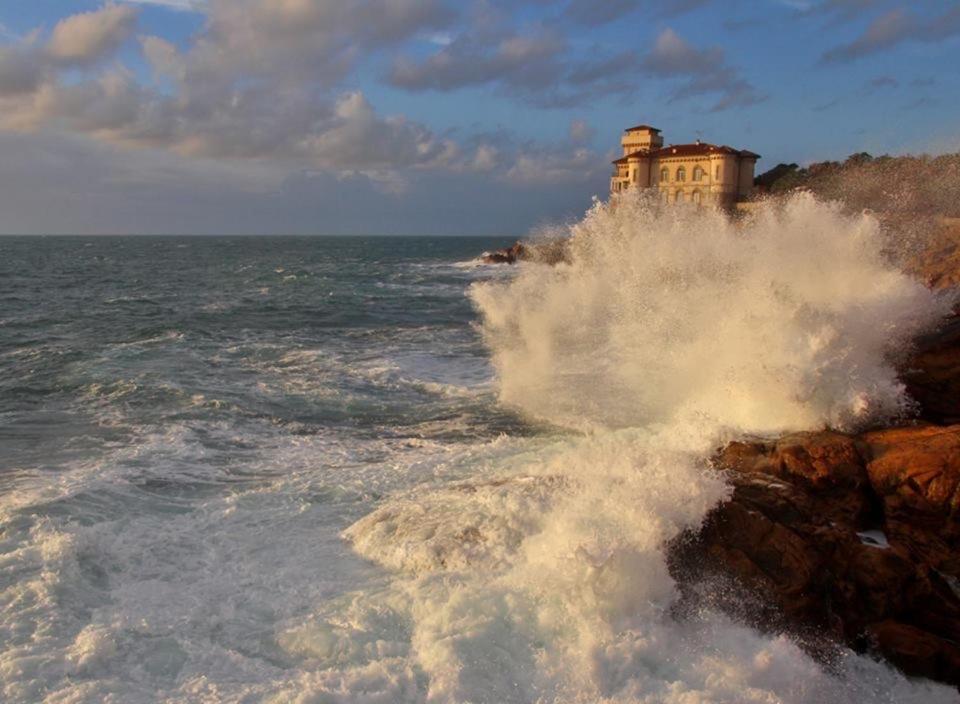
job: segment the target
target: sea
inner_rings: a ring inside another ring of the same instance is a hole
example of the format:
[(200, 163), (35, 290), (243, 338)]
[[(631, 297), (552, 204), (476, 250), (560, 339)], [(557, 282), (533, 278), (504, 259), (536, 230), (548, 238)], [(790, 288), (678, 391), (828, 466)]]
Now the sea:
[(262, 702), (266, 703), (777, 702), (956, 702), (957, 690), (905, 677), (870, 655), (840, 649), (828, 660), (808, 654), (790, 633), (759, 631), (709, 607), (677, 611), (678, 589), (667, 567), (666, 546), (730, 494), (708, 457), (724, 440), (827, 425), (846, 428), (903, 413), (910, 406), (890, 364), (891, 352), (936, 323), (949, 306), (883, 258), (883, 235), (875, 221), (802, 196), (744, 226), (711, 211), (666, 207), (642, 198), (594, 206), (583, 219), (555, 229), (572, 242), (568, 264), (485, 266), (476, 257), (510, 238), (412, 237), (0, 237), (0, 701), (12, 703)]

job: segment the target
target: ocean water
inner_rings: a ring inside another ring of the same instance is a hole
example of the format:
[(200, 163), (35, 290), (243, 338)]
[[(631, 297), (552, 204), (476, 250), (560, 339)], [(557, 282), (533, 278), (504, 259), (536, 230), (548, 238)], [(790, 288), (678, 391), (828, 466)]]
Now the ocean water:
[(891, 364), (900, 348), (936, 322), (949, 306), (883, 261), (877, 224), (803, 197), (738, 229), (706, 210), (667, 209), (642, 199), (598, 206), (572, 227), (574, 261), (562, 266), (482, 267), (471, 259), (501, 242), (469, 238), (109, 237), (2, 238), (0, 244), (0, 700), (6, 702), (867, 702), (953, 702), (955, 690), (906, 678), (867, 656), (842, 651), (828, 663), (813, 660), (786, 634), (760, 633), (708, 608), (678, 615), (676, 588), (665, 566), (664, 544), (697, 524), (729, 490), (706, 466), (710, 451), (727, 438), (828, 424), (844, 428), (910, 411)]

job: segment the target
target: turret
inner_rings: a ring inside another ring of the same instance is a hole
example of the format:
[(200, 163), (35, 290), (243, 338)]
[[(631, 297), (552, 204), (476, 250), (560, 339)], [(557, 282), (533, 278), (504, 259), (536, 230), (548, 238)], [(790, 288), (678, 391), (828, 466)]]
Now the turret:
[(650, 150), (659, 148), (663, 146), (663, 141), (659, 129), (646, 125), (640, 125), (626, 129), (621, 141), (624, 156), (640, 150)]

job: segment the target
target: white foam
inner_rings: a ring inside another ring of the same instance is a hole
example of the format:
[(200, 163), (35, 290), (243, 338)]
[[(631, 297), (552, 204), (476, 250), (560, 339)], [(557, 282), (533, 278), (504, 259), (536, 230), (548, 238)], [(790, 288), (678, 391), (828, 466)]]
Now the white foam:
[(733, 426), (738, 431), (767, 433), (829, 425), (848, 429), (871, 419), (900, 414), (908, 404), (891, 362), (908, 341), (948, 312), (950, 303), (883, 261), (879, 223), (869, 216), (846, 217), (835, 207), (799, 194), (780, 209), (768, 204), (739, 227), (720, 213), (709, 209), (664, 207), (646, 198), (623, 198), (614, 209), (600, 202), (572, 230), (570, 265), (525, 268), (510, 285), (478, 284), (473, 290), (501, 382), (503, 400), (531, 414), (573, 426), (629, 427), (662, 421)]
[(787, 638), (761, 635), (712, 612), (679, 622), (671, 610), (678, 595), (666, 565), (664, 546), (686, 529), (696, 527), (729, 490), (707, 467), (707, 458), (726, 437), (828, 426), (847, 428), (903, 413), (910, 407), (892, 363), (913, 335), (932, 326), (950, 305), (890, 266), (881, 258), (878, 224), (869, 217), (844, 218), (838, 208), (799, 195), (781, 209), (768, 206), (740, 227), (709, 209), (664, 208), (643, 196), (597, 205), (571, 230), (571, 263), (554, 267), (524, 267), (509, 281), (477, 284), (473, 290), (500, 380), (501, 399), (530, 416), (588, 431), (463, 485), (399, 495), (345, 532), (359, 552), (395, 572), (392, 588), (376, 596), (376, 606), (394, 609), (411, 630), (408, 663), (424, 670), (427, 701), (758, 702), (956, 701), (949, 688), (908, 681), (886, 666), (848, 652), (829, 673)]
[[(701, 519), (729, 491), (704, 461), (723, 436), (835, 422), (848, 425), (906, 407), (889, 362), (901, 344), (946, 307), (879, 259), (874, 221), (842, 218), (833, 208), (802, 199), (739, 230), (707, 211), (659, 210), (656, 204), (624, 201), (615, 211), (599, 206), (577, 225), (571, 265), (506, 267), (475, 291), (506, 402), (533, 416), (589, 432), (469, 444), (414, 438), (291, 433), (266, 418), (186, 420), (130, 430), (132, 438), (48, 474), (29, 467), (0, 502), (0, 643), (0, 700), (12, 702), (423, 702), (907, 702), (956, 702), (952, 689), (907, 680), (881, 663), (848, 653), (828, 672), (787, 638), (760, 634), (716, 613), (675, 617), (676, 589), (665, 563), (663, 545)], [(444, 372), (399, 343), (380, 355), (312, 348), (246, 359), (243, 346), (226, 351), (261, 377), (268, 394), (330, 393), (342, 372), (382, 390), (421, 389), (439, 398), (486, 392), (484, 367)], [(210, 462), (211, 447), (235, 443), (230, 463)], [(444, 417), (408, 428), (412, 432), (460, 421)], [(343, 528), (350, 543), (371, 565), (356, 558), (336, 535)], [(422, 345), (426, 330), (397, 334)], [(97, 399), (114, 389), (89, 387)]]

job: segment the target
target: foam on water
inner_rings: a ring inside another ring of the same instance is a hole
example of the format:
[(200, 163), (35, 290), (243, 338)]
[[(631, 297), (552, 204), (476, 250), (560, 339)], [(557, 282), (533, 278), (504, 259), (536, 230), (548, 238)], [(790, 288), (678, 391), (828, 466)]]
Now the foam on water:
[(883, 261), (878, 223), (868, 216), (846, 217), (835, 207), (802, 194), (781, 207), (767, 206), (745, 223), (734, 226), (721, 213), (696, 208), (667, 208), (639, 195), (596, 206), (572, 230), (570, 263), (552, 268), (526, 264), (514, 280), (476, 284), (473, 290), (499, 377), (502, 400), (529, 415), (588, 432), (501, 464), (483, 479), (395, 497), (345, 532), (362, 554), (395, 572), (394, 584), (376, 598), (377, 608), (396, 608), (410, 628), (410, 649), (404, 660), (425, 674), (426, 702), (762, 702), (957, 701), (956, 691), (924, 683), (912, 683), (880, 663), (846, 652), (827, 670), (787, 638), (762, 635), (710, 611), (680, 618), (673, 611), (678, 595), (666, 565), (664, 546), (686, 529), (696, 527), (729, 490), (705, 465), (718, 444), (732, 436), (831, 426), (847, 429), (906, 413), (910, 404), (892, 366), (914, 335), (933, 326), (949, 309), (950, 301), (936, 296)]
[[(565, 266), (466, 270), (450, 264), (491, 245), (432, 243), (450, 255), (423, 259), (420, 242), (192, 239), (179, 260), (166, 239), (95, 242), (124, 269), (119, 294), (162, 300), (164, 309), (144, 317), (117, 304), (98, 308), (97, 268), (63, 243), (57, 270), (83, 266), (70, 293), (86, 302), (52, 330), (31, 328), (37, 305), (23, 306), (15, 321), (29, 331), (16, 346), (47, 345), (9, 377), (59, 409), (65, 443), (42, 434), (43, 453), (21, 444), (8, 453), (16, 462), (0, 478), (0, 700), (14, 702), (360, 702), (911, 702), (956, 701), (948, 688), (908, 681), (884, 665), (847, 652), (825, 669), (787, 637), (763, 635), (710, 611), (680, 616), (662, 547), (726, 497), (729, 489), (705, 465), (716, 444), (737, 434), (834, 424), (846, 427), (907, 408), (890, 363), (913, 334), (931, 325), (948, 306), (882, 262), (875, 223), (802, 198), (739, 229), (709, 211), (669, 209), (641, 200), (597, 207), (572, 229), (573, 261)], [(469, 282), (498, 375), (500, 407), (463, 292)], [(30, 432), (49, 420), (12, 392), (11, 413)], [(34, 296), (62, 295), (37, 273)], [(503, 405), (545, 423), (524, 424)], [(280, 287), (279, 276), (295, 272), (298, 280)]]

